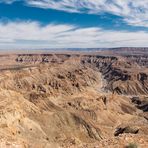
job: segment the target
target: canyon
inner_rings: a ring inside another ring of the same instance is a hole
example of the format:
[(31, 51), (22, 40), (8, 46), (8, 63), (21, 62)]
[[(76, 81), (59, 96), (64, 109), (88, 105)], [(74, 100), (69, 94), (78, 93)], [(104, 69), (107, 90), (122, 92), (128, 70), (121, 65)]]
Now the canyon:
[(89, 52), (37, 53), (2, 54), (0, 56), (0, 141), (0, 147), (45, 148), (54, 148), (58, 147), (67, 148), (95, 148), (99, 147), (106, 148), (123, 148), (132, 143), (141, 148), (146, 148), (148, 145), (148, 50), (144, 48), (140, 53), (140, 49), (136, 49), (132, 50), (127, 48), (128, 49), (116, 49), (94, 52), (95, 51)]

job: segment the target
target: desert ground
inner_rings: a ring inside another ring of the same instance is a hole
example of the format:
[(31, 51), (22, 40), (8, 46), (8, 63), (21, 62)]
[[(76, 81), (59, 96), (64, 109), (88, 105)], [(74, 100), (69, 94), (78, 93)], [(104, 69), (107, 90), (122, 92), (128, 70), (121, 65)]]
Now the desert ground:
[(0, 55), (0, 148), (6, 148), (78, 148), (144, 148), (148, 147), (148, 48), (118, 48), (120, 49), (115, 49), (87, 52), (72, 52), (68, 51), (55, 53), (54, 52), (38, 53), (4, 53)]

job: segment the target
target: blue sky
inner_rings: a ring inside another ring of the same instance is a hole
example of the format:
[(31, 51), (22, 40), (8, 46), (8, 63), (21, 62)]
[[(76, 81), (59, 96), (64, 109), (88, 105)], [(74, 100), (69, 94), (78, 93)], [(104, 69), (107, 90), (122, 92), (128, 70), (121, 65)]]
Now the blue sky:
[(123, 46), (140, 47), (148, 47), (148, 1), (146, 0), (141, 1), (141, 0), (98, 0), (0, 0), (0, 49), (33, 48), (84, 48), (119, 47)]

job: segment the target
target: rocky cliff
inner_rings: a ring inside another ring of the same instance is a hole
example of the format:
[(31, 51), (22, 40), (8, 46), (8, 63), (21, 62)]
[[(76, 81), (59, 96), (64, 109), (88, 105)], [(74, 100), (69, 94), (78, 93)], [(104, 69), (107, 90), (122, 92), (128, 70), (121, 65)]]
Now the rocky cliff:
[(90, 54), (19, 54), (17, 55), (3, 55), (1, 61), (3, 62), (0, 67), (0, 138), (1, 136), (0, 144), (3, 147), (59, 147), (93, 147), (97, 146), (102, 147), (106, 147), (110, 144), (110, 147), (122, 147), (132, 142), (136, 143), (142, 147), (146, 147), (148, 143), (147, 138), (148, 133), (147, 126), (148, 122), (147, 109), (148, 102), (147, 98), (148, 94), (148, 75), (146, 65), (144, 68), (136, 61), (123, 56), (113, 56)]

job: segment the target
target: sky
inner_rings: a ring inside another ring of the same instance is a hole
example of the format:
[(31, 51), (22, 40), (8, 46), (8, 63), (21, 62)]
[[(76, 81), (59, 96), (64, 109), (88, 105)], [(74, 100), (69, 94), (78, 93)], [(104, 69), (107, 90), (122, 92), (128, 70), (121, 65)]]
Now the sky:
[(124, 47), (148, 47), (148, 0), (0, 0), (0, 49), (29, 49), (52, 48), (101, 48)]

